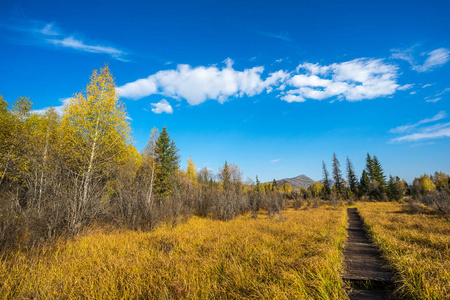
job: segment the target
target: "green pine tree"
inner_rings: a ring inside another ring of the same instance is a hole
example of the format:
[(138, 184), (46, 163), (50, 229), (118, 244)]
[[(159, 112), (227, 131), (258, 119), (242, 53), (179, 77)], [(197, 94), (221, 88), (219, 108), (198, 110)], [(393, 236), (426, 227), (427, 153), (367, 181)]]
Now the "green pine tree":
[(370, 178), (377, 181), (382, 188), (386, 187), (386, 177), (383, 172), (383, 170), (379, 161), (378, 162), (378, 158), (374, 155), (372, 159), (372, 166), (373, 178)]
[(258, 176), (256, 176), (256, 185), (255, 190), (256, 192), (260, 192), (260, 182), (258, 178)]
[(342, 174), (340, 168), (340, 164), (335, 153), (333, 153), (333, 175), (334, 185), (338, 194), (338, 195), (342, 195), (344, 190), (344, 186), (342, 178)]
[(163, 127), (161, 132), (156, 141), (155, 146), (156, 161), (157, 163), (158, 171), (156, 175), (155, 184), (156, 192), (159, 196), (161, 198), (168, 196), (172, 188), (171, 177), (179, 167), (179, 159), (178, 150), (175, 144), (171, 139), (168, 132), (166, 127)]
[(277, 183), (275, 179), (273, 179), (272, 186), (272, 191), (278, 191), (278, 187)]
[(347, 177), (350, 190), (353, 194), (356, 194), (357, 190), (358, 180), (357, 182), (357, 177), (356, 177), (353, 165), (348, 157), (347, 158)]
[(362, 175), (360, 181), (359, 187), (360, 193), (363, 197), (363, 195), (368, 195), (369, 191), (370, 183), (370, 179), (368, 174), (365, 169), (364, 171), (363, 169)]
[(366, 162), (366, 169), (367, 175), (368, 175), (370, 179), (374, 179), (373, 177), (374, 173), (373, 162), (371, 157), (369, 153), (367, 153)]
[(323, 160), (323, 177), (324, 191), (324, 195), (326, 196), (330, 195), (331, 190), (329, 178), (329, 174), (325, 164)]

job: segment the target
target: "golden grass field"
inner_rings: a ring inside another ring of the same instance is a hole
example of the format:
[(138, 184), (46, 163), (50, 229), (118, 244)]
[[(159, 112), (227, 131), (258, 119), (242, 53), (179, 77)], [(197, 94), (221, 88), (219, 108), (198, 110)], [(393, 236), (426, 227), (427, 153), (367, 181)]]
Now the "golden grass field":
[(397, 273), (398, 289), (397, 293), (407, 299), (450, 299), (450, 222), (443, 217), (432, 213), (409, 213), (407, 204), (389, 203), (358, 203), (357, 206), (376, 243), (381, 249), (385, 257)]
[(262, 213), (255, 220), (246, 215), (227, 222), (195, 217), (174, 228), (161, 227), (151, 232), (142, 232), (119, 230), (110, 232), (92, 231), (74, 239), (60, 241), (38, 250), (5, 254), (0, 258), (0, 298), (71, 299), (217, 299), (347, 299), (340, 277), (342, 260), (341, 252), (345, 239), (346, 215), (344, 207), (336, 208), (323, 207), (304, 210), (289, 210), (282, 212), (285, 220), (281, 222), (276, 218), (270, 219)]

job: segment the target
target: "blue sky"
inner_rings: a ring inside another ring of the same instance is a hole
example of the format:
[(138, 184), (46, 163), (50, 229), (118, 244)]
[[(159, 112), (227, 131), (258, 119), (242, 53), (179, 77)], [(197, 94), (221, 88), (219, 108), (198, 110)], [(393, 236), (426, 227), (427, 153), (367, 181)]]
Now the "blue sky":
[(60, 107), (75, 93), (84, 89), (93, 70), (108, 63), (115, 78), (121, 100), (125, 103), (130, 117), (136, 147), (140, 150), (144, 147), (152, 128), (166, 126), (180, 150), (183, 168), (190, 155), (198, 168), (205, 167), (217, 170), (226, 160), (239, 166), (246, 177), (259, 178), (265, 181), (304, 174), (316, 180), (321, 179), (322, 159), (330, 169), (333, 151), (338, 155), (343, 171), (347, 155), (352, 160), (358, 174), (362, 172), (367, 152), (377, 155), (387, 175), (396, 175), (409, 181), (420, 174), (438, 171), (450, 172), (450, 49), (450, 1), (291, 1), (121, 1), (22, 1), (2, 0), (0, 7), (0, 92), (10, 104), (19, 96), (29, 96), (38, 111), (50, 106)]

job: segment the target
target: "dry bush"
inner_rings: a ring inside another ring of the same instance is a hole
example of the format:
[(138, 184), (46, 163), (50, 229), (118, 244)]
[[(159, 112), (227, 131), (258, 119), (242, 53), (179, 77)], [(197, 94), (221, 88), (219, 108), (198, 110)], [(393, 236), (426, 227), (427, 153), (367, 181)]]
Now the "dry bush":
[(418, 197), (417, 201), (424, 204), (429, 207), (433, 209), (434, 209), (440, 213), (445, 215), (449, 215), (450, 213), (450, 195), (446, 190), (438, 191), (435, 190)]

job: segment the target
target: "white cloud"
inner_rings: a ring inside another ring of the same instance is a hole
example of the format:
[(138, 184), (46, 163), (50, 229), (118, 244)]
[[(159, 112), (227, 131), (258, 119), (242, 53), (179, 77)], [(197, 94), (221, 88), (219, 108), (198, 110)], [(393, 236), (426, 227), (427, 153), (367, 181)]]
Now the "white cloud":
[(436, 67), (441, 66), (448, 62), (448, 61), (450, 57), (450, 52), (448, 49), (444, 48), (439, 48), (427, 53), (428, 56), (423, 65), (413, 66), (413, 70), (415, 70), (419, 72), (423, 72), (434, 69)]
[(404, 85), (397, 88), (397, 89), (402, 91), (410, 89), (415, 85), (413, 84), (406, 84)]
[(431, 86), (434, 84), (425, 84), (421, 87), (424, 88), (426, 88)]
[[(69, 98), (60, 98), (59, 101), (63, 104), (61, 105), (52, 107), (55, 109), (55, 110), (57, 114), (62, 115), (63, 113), (63, 109), (70, 103), (71, 97), (67, 97)], [(48, 107), (41, 109), (37, 110), (33, 110), (34, 113), (43, 115), (44, 114), (51, 108), (49, 107)]]
[(271, 163), (276, 163), (280, 161), (280, 159), (274, 159), (269, 162)]
[(433, 117), (424, 119), (416, 123), (399, 126), (390, 130), (391, 133), (402, 133), (408, 131), (417, 127), (421, 125), (438, 121), (447, 117), (447, 115), (445, 111), (440, 111), (439, 113), (434, 116)]
[(163, 99), (157, 103), (151, 103), (151, 105), (155, 108), (152, 108), (152, 112), (156, 113), (157, 114), (166, 113), (171, 114), (173, 113), (173, 109), (172, 107), (166, 99)]
[[(429, 52), (423, 53), (422, 56), (427, 55), (427, 57), (423, 63), (424, 64), (418, 64), (414, 58), (413, 52), (415, 47), (413, 47), (406, 49), (392, 49), (391, 51), (392, 53), (391, 58), (405, 60), (410, 64), (412, 69), (418, 72), (424, 72), (429, 71), (437, 67), (441, 66), (445, 64), (449, 61), (450, 57), (450, 51), (445, 48), (439, 48)], [(428, 86), (427, 84), (423, 87)]]
[(415, 133), (392, 139), (391, 142), (411, 142), (429, 139), (433, 139), (440, 138), (450, 137), (450, 123), (445, 123), (443, 124), (438, 124), (441, 125), (437, 127), (433, 126), (429, 128), (425, 128), (422, 131)]
[(294, 75), (288, 83), (298, 89), (287, 91), (288, 94), (319, 100), (336, 97), (341, 100), (353, 101), (357, 101), (391, 95), (395, 93), (399, 86), (396, 81), (397, 75), (397, 66), (384, 63), (382, 59), (371, 59), (363, 58), (350, 61), (323, 66), (316, 64), (306, 63), (300, 64), (297, 68), (298, 72), (303, 71), (307, 74)]
[(442, 123), (435, 124), (430, 126), (424, 126), (417, 128), (422, 125), (438, 121), (447, 117), (446, 112), (442, 111), (436, 115), (430, 118), (424, 119), (414, 124), (403, 125), (393, 129), (389, 132), (396, 133), (403, 133), (409, 131), (415, 130), (415, 132), (395, 138), (391, 139), (391, 143), (402, 142), (412, 142), (424, 140), (428, 139), (432, 139), (450, 137), (450, 122)]
[(436, 97), (438, 98), (427, 99), (425, 102), (431, 103), (435, 103), (441, 100), (442, 98), (440, 97)]
[(270, 74), (264, 79), (261, 77), (265, 67), (255, 67), (241, 71), (234, 70), (232, 66), (233, 62), (230, 58), (224, 61), (227, 67), (220, 69), (215, 66), (206, 67), (202, 66), (193, 68), (189, 65), (178, 65), (177, 70), (170, 70), (160, 71), (146, 78), (131, 82), (117, 88), (119, 95), (126, 98), (139, 99), (154, 94), (160, 94), (177, 99), (185, 99), (190, 105), (197, 105), (209, 99), (218, 101), (221, 103), (225, 102), (229, 97), (253, 96), (261, 93), (265, 90), (278, 85), (286, 80), (290, 75), (286, 72), (281, 70)]
[(306, 100), (301, 96), (289, 94), (288, 95), (282, 96), (281, 99), (289, 103), (296, 102), (305, 102)]
[(54, 29), (54, 25), (52, 24), (46, 24), (43, 28), (39, 30), (40, 33), (46, 35), (55, 36), (60, 35), (60, 33)]
[(124, 60), (122, 57), (127, 53), (112, 47), (108, 47), (97, 45), (86, 45), (83, 41), (75, 39), (73, 36), (70, 36), (62, 39), (47, 39), (47, 42), (51, 43), (55, 45), (74, 49), (86, 52), (97, 53), (102, 53), (110, 55), (114, 58), (118, 60)]

